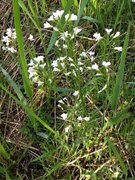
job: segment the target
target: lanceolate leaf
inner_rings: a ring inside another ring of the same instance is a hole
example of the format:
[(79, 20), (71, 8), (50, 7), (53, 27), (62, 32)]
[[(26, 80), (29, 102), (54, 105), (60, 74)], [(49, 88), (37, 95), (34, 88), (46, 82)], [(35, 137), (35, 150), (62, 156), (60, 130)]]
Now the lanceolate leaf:
[(111, 142), (108, 138), (109, 147), (113, 153), (117, 160), (118, 160), (124, 174), (125, 173), (126, 174), (127, 173), (127, 169), (122, 159), (120, 154), (119, 153), (117, 149), (113, 143), (114, 142)]
[(78, 23), (83, 12), (85, 7), (86, 7), (88, 0), (83, 0), (81, 3), (78, 13), (77, 21), (76, 21), (75, 25), (77, 26)]
[(116, 82), (113, 89), (111, 102), (112, 108), (112, 110), (115, 110), (119, 99), (120, 97), (120, 92), (123, 80), (124, 72), (125, 63), (127, 50), (128, 46), (129, 37), (130, 27), (130, 23), (129, 25), (126, 36), (124, 43), (124, 45), (120, 60), (120, 63), (116, 79)]
[(23, 101), (26, 105), (27, 103), (27, 102), (24, 96), (21, 91), (17, 85), (12, 79), (6, 70), (4, 70), (0, 65), (0, 69), (7, 80), (12, 88), (13, 88), (15, 92), (20, 100), (21, 101)]

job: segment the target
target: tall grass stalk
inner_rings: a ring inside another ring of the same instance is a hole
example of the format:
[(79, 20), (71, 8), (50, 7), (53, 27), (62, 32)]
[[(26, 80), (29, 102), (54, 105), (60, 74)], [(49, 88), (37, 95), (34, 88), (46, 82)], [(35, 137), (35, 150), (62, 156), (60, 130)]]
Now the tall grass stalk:
[(13, 5), (13, 9), (14, 21), (15, 27), (17, 38), (18, 47), (19, 53), (19, 62), (21, 70), (23, 80), (24, 88), (26, 93), (30, 98), (32, 95), (32, 88), (30, 84), (29, 77), (28, 78), (27, 64), (26, 60), (24, 47), (23, 38), (21, 27), (20, 11), (19, 7), (18, 0), (14, 0), (12, 1)]

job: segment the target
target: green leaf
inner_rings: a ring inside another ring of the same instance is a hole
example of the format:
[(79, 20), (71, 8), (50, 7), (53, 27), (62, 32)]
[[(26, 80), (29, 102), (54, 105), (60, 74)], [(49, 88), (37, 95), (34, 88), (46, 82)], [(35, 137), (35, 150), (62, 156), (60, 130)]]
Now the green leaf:
[(109, 147), (114, 154), (114, 155), (119, 162), (120, 165), (124, 173), (127, 174), (127, 169), (119, 153), (117, 149), (113, 143), (113, 142), (110, 141), (108, 137), (108, 141)]
[(27, 104), (27, 102), (24, 96), (19, 88), (16, 83), (12, 80), (11, 76), (7, 73), (7, 71), (2, 68), (0, 64), (0, 69), (2, 72), (4, 76), (5, 76), (11, 87), (13, 87), (14, 90), (21, 102), (22, 100), (24, 104)]
[(93, 18), (90, 16), (84, 16), (83, 19), (87, 20), (93, 23), (100, 23), (97, 19)]
[(26, 94), (30, 97), (32, 97), (32, 90), (30, 85), (29, 76), (28, 78), (27, 64), (25, 56), (24, 45), (23, 41), (23, 37), (21, 29), (20, 13), (20, 11), (18, 1), (19, 0), (15, 0), (11, 1), (13, 2), (13, 9), (14, 21), (15, 27), (17, 38), (18, 47), (19, 53), (20, 59), (19, 57), (19, 62), (21, 69), (22, 76), (23, 80), (24, 87)]
[(83, 0), (81, 3), (78, 13), (77, 17), (77, 21), (76, 21), (75, 25), (76, 27), (78, 23), (82, 14), (83, 14), (83, 11), (87, 4), (88, 0)]
[(62, 7), (64, 10), (65, 6), (66, 8), (67, 0), (61, 0)]
[(126, 36), (125, 38), (123, 50), (121, 55), (119, 68), (117, 74), (116, 78), (116, 82), (113, 89), (111, 101), (112, 110), (115, 110), (119, 99), (120, 97), (120, 93), (123, 80), (124, 72), (125, 64), (126, 56), (128, 45), (129, 37), (130, 27), (131, 25), (129, 24)]
[(102, 28), (104, 28), (104, 24), (102, 14), (100, 11), (100, 9), (91, 1), (89, 1), (91, 7), (97, 17), (100, 24)]
[(11, 180), (11, 179), (7, 172), (6, 173), (6, 180)]

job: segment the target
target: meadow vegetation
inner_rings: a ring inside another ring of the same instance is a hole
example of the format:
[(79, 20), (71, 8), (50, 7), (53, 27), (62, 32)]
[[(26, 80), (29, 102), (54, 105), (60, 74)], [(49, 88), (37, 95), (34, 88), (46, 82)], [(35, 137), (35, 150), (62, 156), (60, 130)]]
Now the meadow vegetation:
[(47, 179), (64, 180), (131, 180), (135, 179), (135, 118), (134, 114), (135, 78), (134, 74), (135, 70), (135, 2), (132, 0), (79, 0), (27, 0), (29, 1), (18, 0), (6, 1), (2, 0), (0, 3), (0, 49), (0, 146), (0, 180), (43, 180)]

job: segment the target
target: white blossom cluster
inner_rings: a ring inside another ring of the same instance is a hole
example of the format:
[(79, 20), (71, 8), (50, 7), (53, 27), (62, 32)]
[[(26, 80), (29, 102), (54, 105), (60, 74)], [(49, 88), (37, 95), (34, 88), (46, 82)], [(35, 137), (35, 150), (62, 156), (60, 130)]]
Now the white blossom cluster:
[(40, 72), (44, 71), (44, 69), (46, 65), (46, 63), (44, 63), (44, 56), (38, 56), (30, 60), (30, 63), (28, 65), (29, 69), (28, 67), (29, 76), (29, 80), (30, 79), (35, 83), (39, 86), (37, 87), (42, 87), (44, 84), (45, 83), (41, 80), (43, 79), (42, 76), (43, 75), (41, 72), (41, 78), (40, 76)]
[[(52, 12), (54, 13), (49, 17), (47, 21), (44, 25), (44, 28), (48, 28), (53, 27), (47, 22), (53, 22), (60, 19), (62, 16), (64, 12), (63, 10), (57, 10), (56, 12)], [(66, 21), (77, 21), (77, 15), (73, 14), (66, 14), (64, 18), (65, 18)]]
[(9, 28), (5, 31), (7, 32), (5, 34), (7, 35), (3, 35), (2, 38), (3, 45), (2, 49), (8, 51), (12, 53), (16, 53), (18, 51), (15, 49), (15, 45), (16, 35), (15, 29), (11, 28)]
[[(54, 30), (59, 32), (60, 33), (60, 37), (59, 38), (56, 42), (55, 44), (58, 48), (59, 45), (58, 45), (61, 40), (65, 41), (67, 39), (74, 39), (74, 37), (76, 37), (78, 33), (82, 32), (81, 31), (81, 28), (77, 27), (73, 27), (72, 32), (68, 31), (69, 30), (64, 31), (59, 28), (55, 26), (55, 24), (62, 16), (64, 12), (63, 10), (56, 10), (58, 11), (54, 12), (53, 13), (44, 24), (44, 29), (47, 29), (52, 28)], [(67, 23), (71, 22), (77, 21), (77, 15), (76, 15), (72, 13), (71, 14), (67, 14), (64, 16), (65, 20), (66, 23), (64, 24), (69, 24)], [(63, 48), (66, 49), (67, 47), (67, 45), (63, 43)]]

